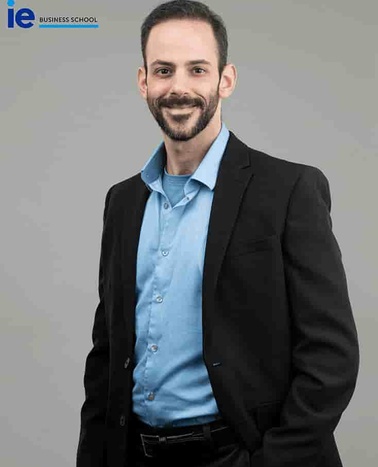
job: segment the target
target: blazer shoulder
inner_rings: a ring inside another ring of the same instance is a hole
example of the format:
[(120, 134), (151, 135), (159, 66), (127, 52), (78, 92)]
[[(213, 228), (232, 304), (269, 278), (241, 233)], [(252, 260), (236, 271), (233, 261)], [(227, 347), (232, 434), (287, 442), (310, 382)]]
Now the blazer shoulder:
[(112, 214), (111, 216), (115, 215), (125, 209), (125, 206), (132, 206), (138, 196), (148, 195), (148, 189), (141, 178), (141, 174), (138, 173), (111, 186), (107, 192), (106, 196), (104, 217), (104, 219), (109, 210)]
[(327, 206), (329, 211), (331, 210), (331, 195), (329, 182), (327, 178), (319, 168), (309, 165), (290, 161), (278, 158), (257, 150), (250, 148), (251, 154), (251, 165), (257, 165), (256, 160), (263, 167), (260, 171), (265, 170), (265, 177), (271, 181), (278, 189), (285, 187), (289, 195), (290, 203), (295, 199), (304, 199), (311, 198), (322, 199)]
[(326, 178), (323, 172), (318, 168), (314, 166), (302, 163), (296, 162), (281, 158), (253, 148), (249, 146), (240, 140), (233, 134), (232, 135), (234, 142), (241, 149), (248, 152), (251, 166), (256, 170), (268, 173), (273, 176), (277, 176), (281, 179), (285, 178), (297, 180), (303, 177), (326, 179)]
[(128, 192), (139, 188), (140, 189), (144, 184), (141, 178), (141, 174), (140, 172), (136, 174), (111, 186), (111, 187), (108, 192), (109, 193), (113, 196), (123, 195)]

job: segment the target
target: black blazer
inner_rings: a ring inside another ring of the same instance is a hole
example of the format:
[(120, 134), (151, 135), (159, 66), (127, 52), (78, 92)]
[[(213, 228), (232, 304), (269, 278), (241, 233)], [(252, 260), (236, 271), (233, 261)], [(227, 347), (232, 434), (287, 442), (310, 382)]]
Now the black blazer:
[[(346, 281), (338, 245), (332, 233), (329, 186), (325, 176), (315, 168), (278, 159), (249, 148), (231, 133), (219, 170), (211, 211), (203, 273), (203, 356), (216, 400), (222, 415), (249, 449), (252, 467), (341, 467), (333, 432), (354, 391), (359, 361), (356, 330), (348, 297)], [(145, 204), (150, 193), (138, 174), (111, 187), (106, 197), (99, 280), (99, 301), (93, 328), (93, 347), (87, 358), (84, 380), (86, 396), (81, 413), (81, 429), (76, 467), (125, 467), (129, 421), (131, 409), (132, 373), (134, 367), (136, 254)]]

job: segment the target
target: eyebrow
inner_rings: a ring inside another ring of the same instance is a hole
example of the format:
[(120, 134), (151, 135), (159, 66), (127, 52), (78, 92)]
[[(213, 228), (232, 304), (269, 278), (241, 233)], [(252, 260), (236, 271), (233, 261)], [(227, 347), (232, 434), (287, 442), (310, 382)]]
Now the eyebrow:
[[(196, 65), (203, 64), (210, 65), (212, 64), (208, 61), (204, 59), (200, 59), (196, 60), (193, 60), (186, 62), (186, 65)], [(161, 60), (154, 60), (156, 61), (152, 62), (151, 66), (160, 65), (169, 66), (173, 67), (176, 65), (172, 62)]]

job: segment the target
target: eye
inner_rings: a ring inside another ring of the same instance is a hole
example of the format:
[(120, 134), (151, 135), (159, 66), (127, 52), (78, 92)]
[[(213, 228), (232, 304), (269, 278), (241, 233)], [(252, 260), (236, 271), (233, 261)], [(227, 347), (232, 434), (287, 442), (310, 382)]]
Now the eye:
[(166, 75), (170, 73), (170, 70), (167, 68), (160, 68), (155, 71), (155, 74), (164, 75)]
[(192, 70), (196, 73), (194, 74), (201, 74), (206, 73), (206, 69), (205, 71), (204, 69), (200, 67), (196, 67)]

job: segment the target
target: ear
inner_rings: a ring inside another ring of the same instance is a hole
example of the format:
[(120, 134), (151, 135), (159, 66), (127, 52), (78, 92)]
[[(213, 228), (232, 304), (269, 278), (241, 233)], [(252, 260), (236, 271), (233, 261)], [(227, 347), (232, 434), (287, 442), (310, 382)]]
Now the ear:
[(138, 85), (140, 93), (145, 100), (147, 99), (147, 76), (146, 72), (145, 67), (140, 67), (138, 70), (138, 75), (137, 77)]
[(230, 96), (234, 90), (236, 85), (237, 79), (237, 72), (236, 67), (232, 64), (227, 64), (224, 68), (221, 77), (219, 88), (219, 98), (226, 98)]

